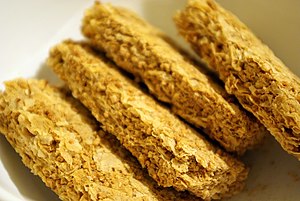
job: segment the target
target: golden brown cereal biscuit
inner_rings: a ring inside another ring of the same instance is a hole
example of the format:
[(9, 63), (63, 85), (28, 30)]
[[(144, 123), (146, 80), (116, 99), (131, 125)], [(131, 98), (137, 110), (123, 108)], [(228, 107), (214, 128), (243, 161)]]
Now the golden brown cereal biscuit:
[(93, 46), (106, 52), (108, 56), (114, 60), (120, 67), (142, 79), (146, 84), (152, 93), (160, 100), (172, 104), (173, 111), (180, 116), (196, 126), (202, 128), (212, 138), (216, 140), (228, 151), (242, 154), (248, 149), (261, 142), (265, 132), (264, 127), (258, 122), (254, 116), (247, 114), (245, 110), (239, 105), (235, 99), (228, 95), (222, 87), (213, 81), (211, 77), (203, 73), (184, 56), (180, 52), (174, 43), (164, 34), (126, 9), (114, 7), (108, 4), (102, 4), (96, 3), (93, 7), (87, 10), (83, 21), (82, 32), (90, 39)]
[(150, 175), (161, 185), (165, 187), (174, 186), (178, 191), (187, 190), (206, 200), (217, 199), (230, 196), (240, 191), (243, 187), (248, 171), (246, 167), (240, 162), (219, 149), (214, 147), (198, 133), (181, 121), (168, 110), (160, 105), (152, 98), (144, 93), (134, 85), (134, 83), (119, 72), (114, 65), (100, 55), (95, 56), (91, 51), (78, 44), (68, 41), (58, 45), (51, 50), (48, 63), (59, 77), (66, 82), (75, 97), (79, 99), (92, 113), (96, 118), (103, 125), (103, 129), (115, 135), (121, 142), (139, 161), (148, 171)]
[(64, 90), (49, 86), (45, 81), (31, 80), (20, 80), (6, 82), (6, 91), (0, 95), (0, 130), (19, 154), (20, 154), (25, 165), (30, 168), (33, 173), (41, 177), (45, 184), (53, 190), (63, 200), (115, 200), (187, 200), (197, 200), (186, 193), (180, 193), (173, 190), (160, 187), (150, 178), (126, 149), (122, 147), (115, 137), (102, 131), (98, 126), (95, 120), (90, 114), (78, 101), (71, 97), (69, 93)]
[(213, 0), (190, 0), (185, 8), (174, 18), (180, 33), (191, 45), (197, 54), (212, 68), (217, 71), (220, 77), (225, 83), (226, 89), (230, 94), (234, 94), (245, 109), (253, 113), (266, 127), (286, 151), (300, 159), (300, 152), (299, 148), (300, 142), (300, 80), (275, 56), (273, 52), (256, 37), (238, 18), (228, 11), (223, 8)]

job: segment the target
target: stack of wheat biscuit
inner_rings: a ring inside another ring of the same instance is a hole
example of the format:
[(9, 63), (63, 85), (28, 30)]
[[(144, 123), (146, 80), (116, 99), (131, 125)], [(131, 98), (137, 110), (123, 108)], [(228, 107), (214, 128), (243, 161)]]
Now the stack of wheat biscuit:
[[(165, 34), (145, 21), (129, 10), (108, 4), (96, 3), (86, 11), (82, 23), (82, 32), (88, 41), (78, 42), (67, 40), (51, 48), (47, 63), (52, 69), (65, 83), (64, 87), (51, 86), (45, 80), (21, 79), (6, 82), (6, 90), (0, 94), (0, 131), (20, 155), (24, 163), (36, 175), (63, 200), (210, 200), (227, 198), (243, 190), (249, 169), (236, 157), (261, 143), (266, 131), (265, 127), (276, 137), (286, 150), (297, 156), (297, 114), (297, 89), (299, 81), (247, 28), (230, 13), (211, 0), (190, 0), (185, 8), (174, 17), (179, 32), (183, 35), (209, 67), (217, 71), (216, 75), (195, 61)], [(279, 104), (283, 101), (289, 101), (291, 109)], [(225, 84), (225, 90), (218, 79), (217, 74)], [(234, 36), (234, 29), (240, 30)], [(246, 37), (245, 43), (239, 42)], [(249, 43), (254, 44), (250, 50)]]
[(213, 81), (214, 78), (208, 75), (196, 66), (184, 55), (182, 55), (172, 40), (167, 36), (129, 11), (108, 5), (96, 4), (91, 9), (87, 10), (83, 22), (82, 31), (85, 36), (89, 38), (94, 47), (100, 50), (104, 50), (107, 56), (113, 60), (119, 67), (133, 74), (144, 82), (148, 87), (151, 93), (160, 100), (172, 105), (172, 111), (197, 127), (202, 128), (207, 135), (216, 140), (228, 151), (242, 154), (248, 149), (259, 143), (263, 135), (263, 131), (264, 127), (251, 115), (247, 114), (235, 100), (227, 94), (223, 88)]

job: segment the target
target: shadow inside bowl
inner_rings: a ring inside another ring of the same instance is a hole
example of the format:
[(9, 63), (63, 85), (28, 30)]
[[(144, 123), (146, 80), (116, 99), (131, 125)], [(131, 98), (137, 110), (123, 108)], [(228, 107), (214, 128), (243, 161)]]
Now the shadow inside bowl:
[(59, 199), (57, 195), (48, 188), (46, 186), (38, 176), (33, 175), (27, 167), (22, 163), (21, 158), (15, 151), (6, 139), (4, 135), (0, 134), (0, 158), (11, 179), (23, 197), (29, 200), (44, 201), (58, 201)]
[(63, 81), (58, 78), (57, 76), (48, 65), (45, 62), (41, 64), (40, 67), (35, 76), (35, 78), (39, 79), (43, 79), (47, 80), (50, 84), (57, 86), (59, 86), (63, 84)]
[(186, 2), (185, 0), (152, 0), (144, 0), (142, 6), (142, 12), (144, 16), (145, 19), (151, 24), (168, 34), (168, 36), (172, 38), (172, 39), (176, 39), (176, 41), (179, 45), (185, 49), (189, 49), (189, 45), (180, 37), (173, 21), (173, 17), (175, 14), (177, 10), (181, 9), (185, 6)]
[(248, 178), (246, 182), (246, 186), (243, 192), (231, 198), (230, 201), (237, 201), (244, 200), (242, 201), (263, 200), (298, 200), (299, 193), (297, 193), (300, 186), (300, 175), (299, 171), (300, 165), (299, 161), (294, 157), (285, 152), (274, 138), (274, 137), (268, 134), (263, 144), (253, 150), (248, 151), (241, 159), (251, 168)]

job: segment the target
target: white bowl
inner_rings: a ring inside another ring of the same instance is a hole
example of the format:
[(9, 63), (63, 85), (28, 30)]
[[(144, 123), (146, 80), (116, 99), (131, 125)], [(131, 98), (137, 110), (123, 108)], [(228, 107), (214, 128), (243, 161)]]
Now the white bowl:
[[(75, 0), (71, 1), (63, 0), (46, 0), (42, 1), (34, 0), (21, 1), (14, 0), (1, 3), (0, 11), (1, 15), (0, 21), (1, 25), (0, 50), (0, 84), (3, 89), (2, 81), (20, 77), (32, 77), (45, 78), (53, 82), (60, 82), (44, 64), (50, 47), (56, 43), (66, 38), (81, 39), (80, 30), (80, 23), (85, 8), (93, 4), (91, 0), (87, 1)], [(249, 1), (231, 0), (218, 0), (222, 5), (240, 17), (264, 42), (270, 46), (278, 57), (293, 71), (300, 76), (300, 68), (297, 68), (300, 49), (300, 0), (253, 0)], [(293, 157), (284, 152), (272, 136), (269, 136), (264, 144), (259, 148), (253, 151), (249, 151), (242, 159), (252, 168), (244, 191), (229, 200), (234, 201), (240, 200), (247, 201), (257, 200), (262, 201), (292, 201), (300, 199), (300, 163)], [(58, 200), (57, 196), (46, 187), (37, 176), (33, 176), (30, 172), (22, 163), (20, 158), (1, 134), (0, 137), (0, 200), (6, 201), (17, 200)], [(153, 24), (159, 27), (187, 48), (188, 46), (178, 35), (172, 20), (172, 16), (176, 10), (184, 6), (185, 1), (181, 0), (110, 0), (111, 3), (124, 6), (133, 9)]]

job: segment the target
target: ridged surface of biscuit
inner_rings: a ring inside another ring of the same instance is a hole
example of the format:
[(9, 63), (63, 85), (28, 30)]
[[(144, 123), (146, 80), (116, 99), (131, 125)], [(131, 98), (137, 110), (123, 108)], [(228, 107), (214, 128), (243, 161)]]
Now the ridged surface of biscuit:
[(238, 103), (234, 98), (227, 94), (223, 88), (216, 83), (207, 75), (200, 71), (189, 59), (182, 55), (174, 42), (164, 34), (126, 9), (114, 7), (108, 4), (102, 4), (96, 3), (92, 8), (87, 10), (83, 22), (82, 30), (85, 36), (87, 36), (95, 47), (106, 52), (108, 56), (114, 60), (118, 66), (135, 75), (143, 80), (153, 94), (160, 100), (172, 104), (173, 111), (180, 116), (196, 126), (202, 128), (212, 138), (218, 141), (226, 150), (241, 154), (261, 141), (264, 135), (264, 127), (257, 121), (255, 117), (247, 113)]
[(244, 108), (253, 113), (266, 127), (286, 151), (300, 159), (300, 96), (300, 80), (275, 56), (273, 52), (254, 35), (238, 18), (228, 11), (223, 8), (213, 0), (190, 0), (185, 9), (180, 12), (175, 18), (175, 22), (182, 36), (187, 40), (198, 55), (212, 68), (218, 72), (220, 78), (225, 82), (225, 87), (228, 93), (235, 95)]
[(128, 150), (136, 157), (143, 167), (147, 168), (149, 175), (155, 179), (159, 184), (165, 187), (174, 186), (178, 191), (187, 190), (204, 199), (210, 200), (229, 196), (236, 193), (241, 190), (248, 171), (243, 164), (219, 149), (215, 148), (198, 133), (182, 122), (168, 110), (160, 105), (152, 98), (144, 93), (134, 85), (134, 83), (119, 72), (114, 65), (109, 62), (101, 55), (96, 56), (85, 47), (69, 41), (58, 45), (51, 50), (48, 63), (59, 77), (65, 81), (72, 91), (74, 96), (80, 100), (92, 113), (98, 121), (102, 123), (104, 130), (115, 135)]
[(160, 187), (147, 174), (138, 163), (134, 157), (122, 146), (114, 136), (106, 133), (100, 128), (95, 120), (87, 110), (65, 90), (49, 86), (45, 81), (31, 80), (20, 80), (6, 82), (6, 91), (0, 95), (0, 130), (6, 137), (14, 148), (20, 155), (25, 165), (30, 168), (33, 173), (41, 177), (45, 184), (53, 190), (63, 200), (138, 200), (192, 200), (196, 199), (185, 193), (180, 193), (173, 190)]

